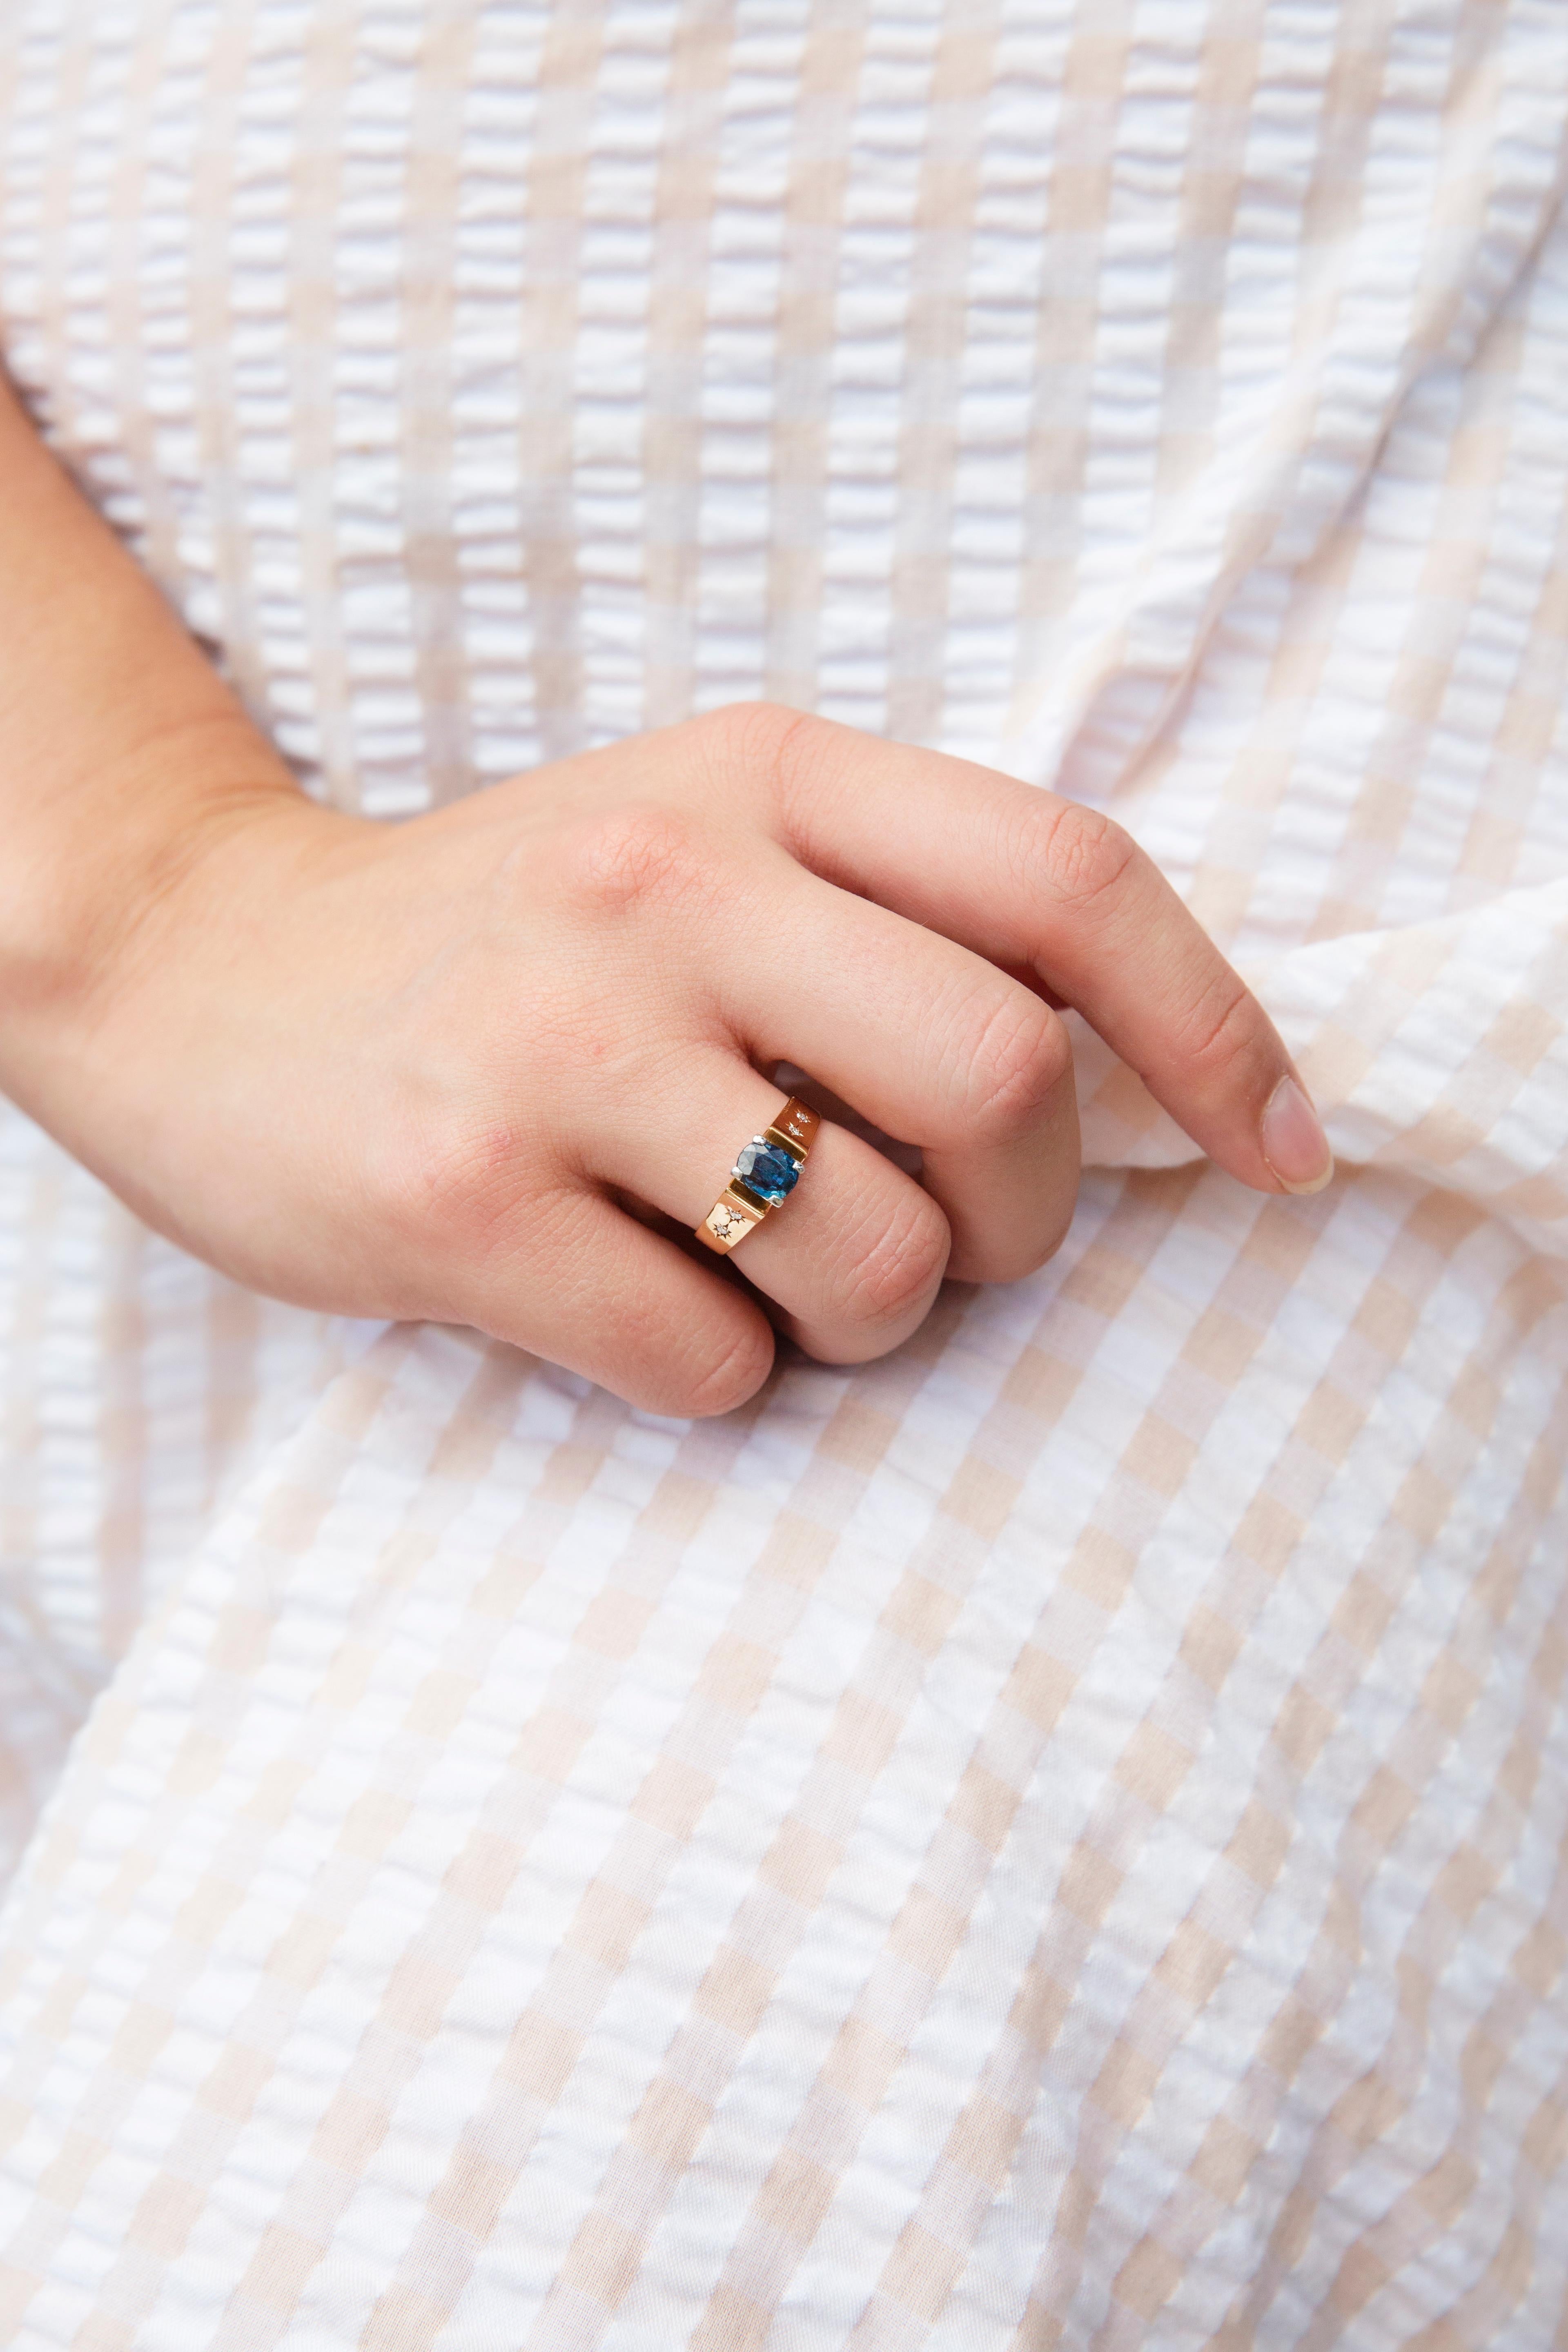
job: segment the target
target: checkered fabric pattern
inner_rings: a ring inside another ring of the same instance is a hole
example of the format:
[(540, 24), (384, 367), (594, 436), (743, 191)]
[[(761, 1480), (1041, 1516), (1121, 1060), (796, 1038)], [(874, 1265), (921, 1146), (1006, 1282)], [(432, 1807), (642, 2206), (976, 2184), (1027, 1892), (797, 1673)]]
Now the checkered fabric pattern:
[(10, 0), (0, 81), (0, 309), (6, 361), (46, 431), (319, 794), (389, 818), (557, 754), (755, 693), (967, 753), (1116, 811), (1258, 983), (1325, 1106), (1342, 1174), (1314, 1200), (1259, 1199), (1205, 1165), (1093, 1038), (1079, 1041), (1089, 1174), (1060, 1257), (1010, 1288), (950, 1288), (914, 1340), (862, 1369), (785, 1360), (752, 1404), (716, 1423), (667, 1422), (458, 1330), (346, 1327), (254, 1300), (153, 1237), (14, 1115), (0, 1129), (0, 1822), (18, 1860), (0, 1933), (0, 2336), (21, 2352), (671, 2352), (1555, 2351), (1568, 2333), (1568, 16), (1542, 0)]

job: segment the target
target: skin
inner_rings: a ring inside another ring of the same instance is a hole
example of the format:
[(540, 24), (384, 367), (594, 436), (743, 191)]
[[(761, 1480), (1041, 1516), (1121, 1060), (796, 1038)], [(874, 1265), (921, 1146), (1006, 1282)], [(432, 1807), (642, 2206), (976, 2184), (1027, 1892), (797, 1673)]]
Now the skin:
[[(825, 1361), (865, 1361), (900, 1344), (927, 1314), (943, 1277), (1008, 1282), (1037, 1269), (1061, 1243), (1077, 1196), (1079, 1139), (1065, 1003), (1080, 1010), (1206, 1152), (1258, 1191), (1314, 1191), (1331, 1172), (1328, 1150), (1272, 1024), (1142, 853), (1107, 818), (985, 770), (767, 705), (745, 705), (542, 769), (396, 827), (327, 812), (308, 802), (144, 576), (51, 459), (11, 394), (0, 390), (0, 1085), (154, 1227), (255, 1289), (334, 1312), (464, 1322), (578, 1370), (654, 1412), (705, 1416), (739, 1406), (767, 1379), (778, 1329)], [(723, 1262), (691, 1239), (742, 1144), (782, 1107), (771, 1068), (787, 1059), (925, 1156), (918, 1181), (843, 1126), (826, 1122), (796, 1193)]]

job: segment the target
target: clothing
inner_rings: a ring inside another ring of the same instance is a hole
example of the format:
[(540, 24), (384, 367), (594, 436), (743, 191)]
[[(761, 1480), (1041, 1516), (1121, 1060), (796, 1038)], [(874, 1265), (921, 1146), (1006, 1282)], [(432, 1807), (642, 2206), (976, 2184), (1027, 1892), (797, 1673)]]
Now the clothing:
[(755, 693), (990, 761), (1114, 811), (1257, 983), (1324, 1108), (1342, 1173), (1320, 1198), (1261, 1199), (1203, 1162), (1124, 1068), (1079, 1032), (1088, 1175), (1061, 1255), (1017, 1285), (948, 1290), (915, 1339), (851, 1370), (786, 1356), (759, 1399), (717, 1423), (663, 1421), (471, 1333), (341, 1325), (253, 1299), (149, 1234), (17, 1116), (5, 1120), (0, 1232), (8, 1818), (22, 1857), (0, 1933), (0, 2332), (17, 2347), (603, 2347), (605, 2352), (1132, 2347), (1547, 2351), (1568, 2327), (1568, 1520), (1562, 1489), (1568, 1258), (1568, 31), (1553, 0), (11, 0), (0, 128), (0, 307), (7, 362), (45, 429), (320, 794), (390, 818), (558, 754)]

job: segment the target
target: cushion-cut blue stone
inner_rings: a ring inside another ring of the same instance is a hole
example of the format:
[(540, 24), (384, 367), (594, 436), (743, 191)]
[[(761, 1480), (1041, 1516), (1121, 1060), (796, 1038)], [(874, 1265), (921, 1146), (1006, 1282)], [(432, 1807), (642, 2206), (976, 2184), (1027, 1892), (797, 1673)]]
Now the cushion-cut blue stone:
[(743, 1146), (734, 1164), (733, 1174), (760, 1198), (773, 1204), (781, 1202), (794, 1187), (800, 1172), (799, 1163), (787, 1152), (758, 1137)]

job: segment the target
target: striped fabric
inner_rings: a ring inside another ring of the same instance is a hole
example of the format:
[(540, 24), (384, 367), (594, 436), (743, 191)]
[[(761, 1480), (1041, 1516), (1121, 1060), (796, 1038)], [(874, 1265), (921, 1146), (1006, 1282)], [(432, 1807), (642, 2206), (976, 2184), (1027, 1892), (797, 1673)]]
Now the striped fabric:
[(756, 693), (978, 757), (1115, 810), (1258, 983), (1325, 1108), (1342, 1174), (1314, 1200), (1259, 1199), (1207, 1166), (1092, 1039), (1080, 1068), (1090, 1172), (1060, 1258), (1016, 1286), (948, 1290), (914, 1340), (850, 1371), (787, 1357), (753, 1403), (718, 1423), (664, 1421), (464, 1331), (338, 1325), (253, 1299), (153, 1237), (14, 1114), (0, 1130), (0, 1813), (16, 1867), (0, 1932), (0, 2338), (22, 2352), (672, 2352), (1554, 2351), (1568, 2334), (1568, 21), (1561, 0), (9, 0), (0, 17), (0, 307), (5, 359), (44, 428), (320, 795), (390, 818), (565, 751)]

